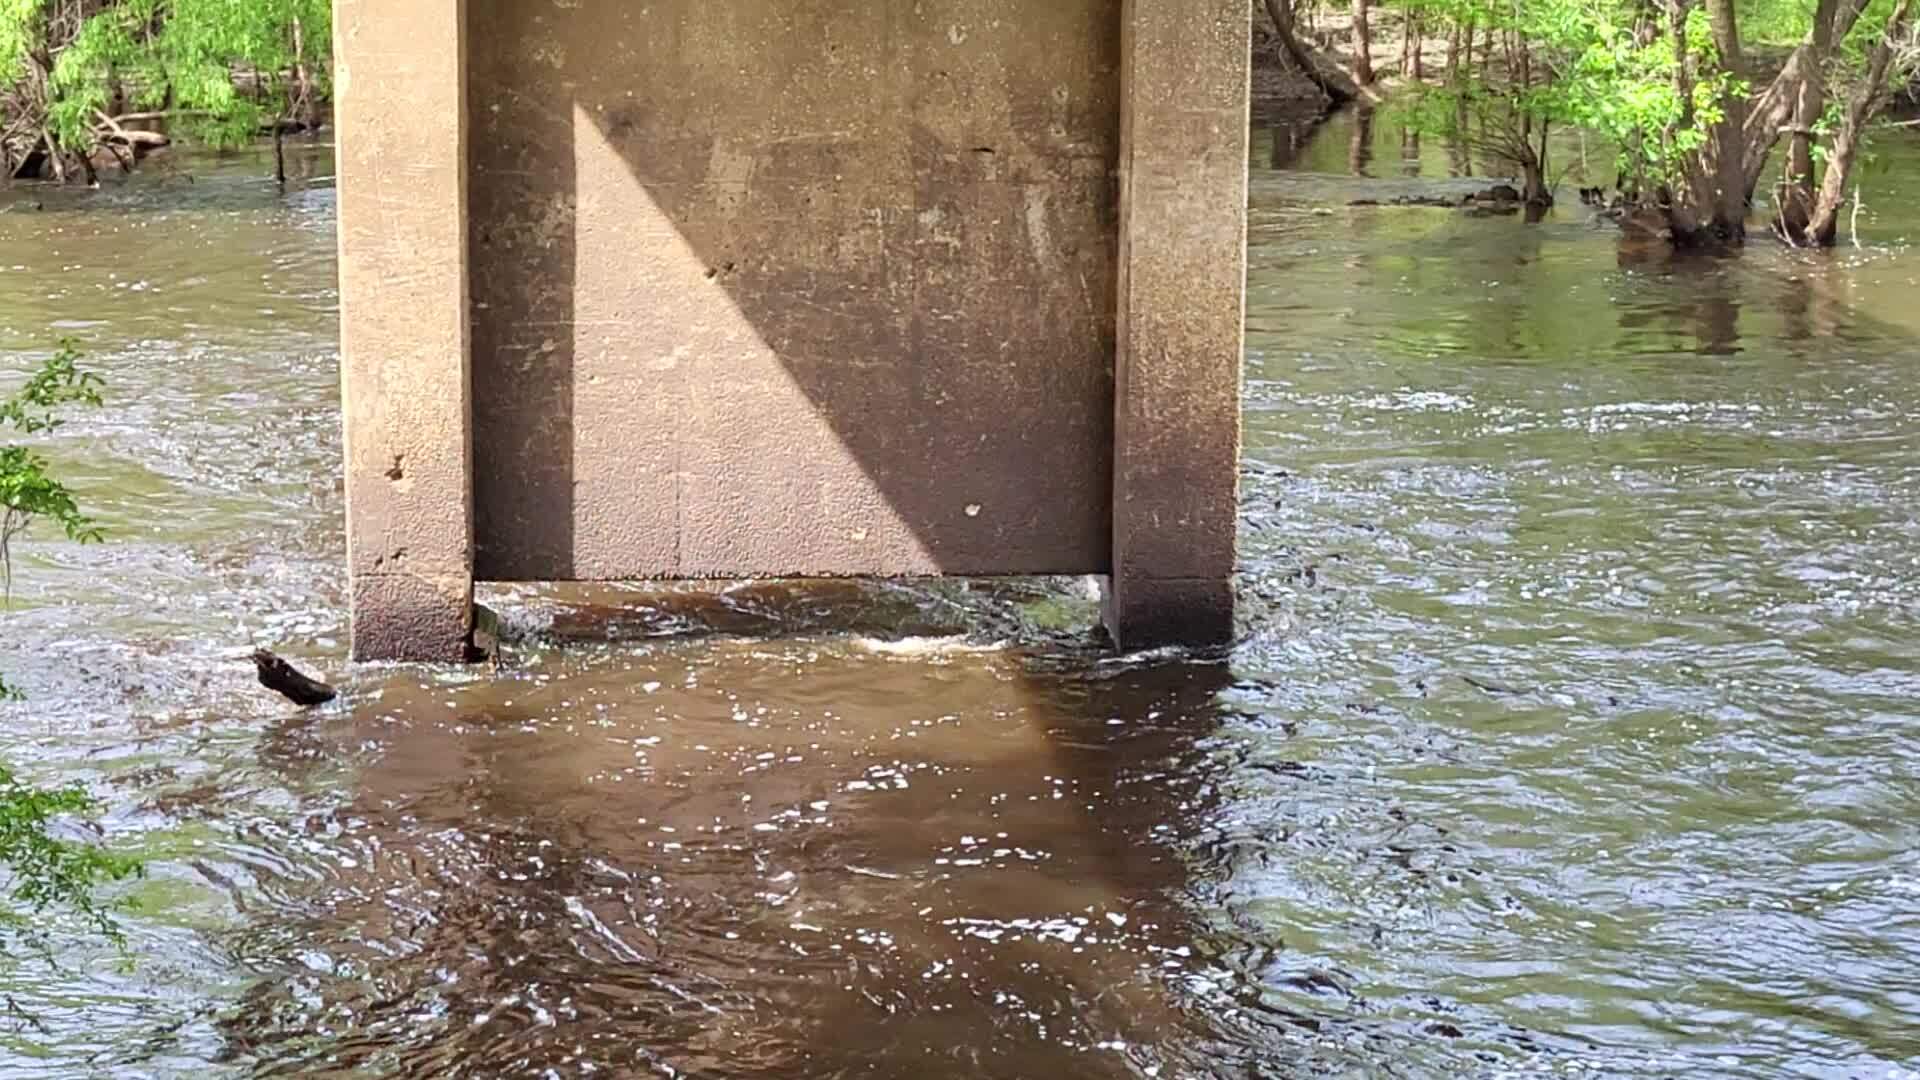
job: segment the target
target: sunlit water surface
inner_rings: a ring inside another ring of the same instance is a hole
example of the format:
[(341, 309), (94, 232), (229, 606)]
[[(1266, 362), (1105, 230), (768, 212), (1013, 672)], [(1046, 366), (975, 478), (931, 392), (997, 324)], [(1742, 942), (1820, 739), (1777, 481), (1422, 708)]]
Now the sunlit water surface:
[[(0, 987), (17, 1009), (0, 1025), (0, 1077), (446, 1076), (1911, 1076), (1920, 1062), (1920, 218), (1871, 191), (1890, 177), (1920, 175), (1920, 142), (1882, 140), (1862, 218), (1862, 245), (1830, 257), (1759, 245), (1738, 260), (1680, 260), (1624, 246), (1576, 205), (1533, 226), (1450, 211), (1346, 206), (1383, 184), (1443, 185), (1476, 171), (1441, 146), (1415, 147), (1383, 117), (1356, 141), (1344, 117), (1302, 140), (1255, 130), (1241, 584), (1244, 638), (1229, 662), (1105, 656), (1085, 631), (1092, 608), (1077, 583), (567, 593), (519, 587), (492, 597), (522, 638), (498, 672), (378, 667), (346, 671), (332, 231), (325, 147), (300, 156), (306, 176), (282, 194), (257, 159), (186, 162), (95, 193), (17, 190), (0, 198), (0, 372), (21, 373), (65, 332), (108, 381), (108, 407), (79, 415), (46, 446), (109, 529), (109, 543), (25, 545), (0, 665), (31, 696), (0, 708), (0, 754), (36, 779), (81, 778), (102, 798), (108, 842), (148, 859), (149, 877), (125, 890), (131, 959), (62, 923), (47, 942), (53, 958), (15, 948)], [(246, 649), (260, 643), (343, 682), (342, 702), (307, 716), (278, 705), (253, 685)]]

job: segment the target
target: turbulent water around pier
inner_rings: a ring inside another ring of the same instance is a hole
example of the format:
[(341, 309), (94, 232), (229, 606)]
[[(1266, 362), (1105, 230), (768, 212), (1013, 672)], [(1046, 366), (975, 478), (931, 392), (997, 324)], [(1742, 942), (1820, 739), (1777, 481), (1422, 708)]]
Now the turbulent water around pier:
[[(1257, 130), (1251, 218), (1240, 644), (1226, 662), (1101, 653), (1079, 583), (565, 592), (518, 587), (491, 597), (522, 638), (499, 670), (346, 669), (331, 185), (321, 147), (284, 195), (257, 161), (187, 162), (96, 193), (30, 189), (0, 196), (0, 374), (18, 374), (61, 333), (78, 338), (110, 394), (46, 445), (109, 530), (105, 545), (24, 544), (14, 610), (0, 617), (0, 668), (30, 699), (0, 706), (0, 755), (35, 779), (82, 778), (104, 801), (103, 836), (149, 865), (126, 893), (127, 958), (65, 924), (1, 969), (0, 1077), (480, 1076), (1911, 1076), (1920, 1048), (1920, 500), (1920, 216), (1869, 190), (1859, 248), (1688, 261), (1629, 246), (1574, 206), (1536, 225), (1425, 208), (1348, 207), (1386, 183), (1446, 183), (1447, 154), (1367, 131), (1366, 179), (1349, 175), (1354, 132), (1337, 121), (1290, 149)], [(306, 715), (264, 696), (243, 657), (258, 642), (343, 681), (340, 702)], [(1883, 141), (1876, 176), (1920, 175), (1920, 141)]]

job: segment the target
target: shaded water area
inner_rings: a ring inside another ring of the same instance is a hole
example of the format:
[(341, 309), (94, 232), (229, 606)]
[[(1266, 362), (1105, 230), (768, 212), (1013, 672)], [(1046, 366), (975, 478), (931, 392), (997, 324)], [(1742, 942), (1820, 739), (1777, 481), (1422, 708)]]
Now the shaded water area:
[[(1077, 583), (498, 592), (520, 639), (499, 671), (344, 666), (331, 183), (320, 147), (284, 196), (258, 161), (193, 162), (97, 193), (32, 191), (0, 197), (0, 372), (16, 373), (60, 331), (79, 337), (111, 394), (47, 445), (111, 531), (107, 545), (27, 544), (14, 609), (0, 620), (0, 666), (32, 699), (0, 707), (0, 755), (38, 777), (84, 777), (105, 802), (108, 840), (149, 858), (150, 877), (130, 887), (131, 964), (65, 926), (52, 935), (57, 968), (27, 954), (0, 971), (0, 989), (35, 1018), (0, 1024), (0, 1077), (346, 1076), (1908, 1076), (1920, 1054), (1920, 379), (1920, 260), (1904, 244), (1920, 215), (1869, 194), (1862, 249), (1805, 257), (1760, 244), (1738, 260), (1682, 260), (1625, 246), (1573, 206), (1534, 226), (1437, 210), (1345, 206), (1377, 189), (1343, 172), (1354, 132), (1335, 121), (1280, 158), (1257, 127), (1252, 193), (1241, 644), (1225, 664), (1173, 656), (1106, 657), (1086, 631), (1092, 608)], [(241, 658), (259, 642), (343, 679), (343, 701), (300, 715), (264, 697)], [(1882, 142), (1881, 163), (1920, 176), (1920, 142)], [(1411, 173), (1443, 181), (1450, 170), (1443, 147), (1420, 147)]]

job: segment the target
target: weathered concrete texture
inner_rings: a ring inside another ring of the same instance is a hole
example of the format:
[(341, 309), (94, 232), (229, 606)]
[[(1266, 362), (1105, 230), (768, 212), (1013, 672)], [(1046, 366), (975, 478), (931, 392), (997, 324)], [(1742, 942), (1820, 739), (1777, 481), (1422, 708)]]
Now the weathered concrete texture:
[(1123, 648), (1226, 643), (1233, 635), (1231, 580), (1235, 558), (1244, 296), (1249, 21), (1247, 0), (1127, 0), (1123, 43), (1113, 560), (1108, 613), (1110, 630)]
[(353, 613), (352, 653), (355, 660), (386, 660), (464, 662), (470, 658), (468, 647), (473, 618), (473, 579), (467, 575), (433, 576), (417, 574), (357, 574), (351, 580), (351, 601)]
[(1125, 646), (1229, 637), (1237, 465), (1249, 23), (1246, 0), (505, 0), (464, 9), (459, 0), (396, 4), (343, 0), (336, 7), (343, 358), (356, 656), (456, 660), (466, 652), (473, 575), (504, 580), (943, 574), (1112, 573), (1111, 624)]
[(466, 111), (462, 0), (423, 0), (402, 4), (341, 0), (335, 6), (342, 365), (354, 656), (360, 659), (463, 660), (470, 621), (472, 555), (464, 143)]
[(1235, 614), (1233, 581), (1229, 578), (1168, 579), (1143, 575), (1112, 583), (1103, 598), (1102, 619), (1117, 642), (1129, 650), (1181, 645), (1208, 648), (1228, 644), (1232, 639)]
[(621, 0), (502, 0), (475, 8), (469, 34), (476, 99), (471, 147), (478, 566), (484, 579), (592, 579), (765, 575), (1104, 572), (1110, 559), (1116, 197), (1113, 165), (1119, 148), (1120, 0), (658, 0), (645, 6)]

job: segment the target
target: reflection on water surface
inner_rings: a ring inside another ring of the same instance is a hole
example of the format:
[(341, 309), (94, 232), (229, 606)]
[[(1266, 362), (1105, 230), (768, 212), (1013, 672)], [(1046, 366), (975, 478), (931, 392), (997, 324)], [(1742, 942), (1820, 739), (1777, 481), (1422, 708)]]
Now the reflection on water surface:
[[(0, 707), (0, 754), (39, 774), (84, 777), (108, 804), (107, 835), (151, 860), (132, 915), (133, 967), (63, 928), (57, 969), (21, 958), (0, 979), (36, 1020), (0, 1028), (0, 1076), (713, 1076), (1908, 1075), (1920, 1053), (1920, 841), (1920, 528), (1919, 311), (1903, 206), (1882, 198), (1862, 248), (1814, 258), (1760, 246), (1735, 260), (1687, 260), (1628, 246), (1569, 206), (1539, 224), (1346, 203), (1392, 184), (1446, 183), (1448, 148), (1409, 142), (1386, 117), (1366, 131), (1368, 182), (1346, 175), (1356, 132), (1339, 119), (1280, 154), (1255, 132), (1242, 552), (1245, 637), (1229, 663), (1100, 654), (1074, 583), (498, 593), (522, 640), (500, 672), (360, 668), (335, 706), (298, 716), (262, 697), (241, 657), (257, 641), (338, 675), (343, 642), (330, 186), (322, 147), (286, 197), (245, 160), (107, 190), (0, 197), (0, 370), (20, 371), (54, 326), (81, 338), (113, 397), (50, 444), (113, 532), (104, 547), (29, 544), (0, 665), (34, 700)], [(1920, 165), (1912, 140), (1883, 143), (1882, 161)]]

